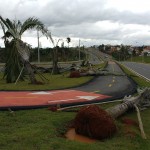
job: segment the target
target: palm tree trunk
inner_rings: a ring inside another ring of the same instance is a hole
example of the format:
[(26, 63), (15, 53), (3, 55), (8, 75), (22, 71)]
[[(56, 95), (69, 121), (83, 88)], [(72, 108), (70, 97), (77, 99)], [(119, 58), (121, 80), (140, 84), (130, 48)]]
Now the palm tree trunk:
[(59, 73), (58, 62), (58, 50), (56, 46), (53, 50), (53, 68), (52, 73), (55, 74), (59, 74), (60, 72)]
[(37, 82), (37, 80), (36, 80), (34, 72), (30, 63), (26, 61), (25, 60), (24, 64), (27, 71), (28, 72), (31, 83), (32, 84), (36, 84)]
[(107, 112), (114, 118), (116, 118), (120, 116), (129, 110), (129, 109), (134, 108), (134, 105), (136, 105), (142, 109), (143, 108), (150, 106), (150, 89), (145, 89), (139, 96), (133, 97), (125, 97), (122, 104), (119, 104), (110, 108), (106, 109)]
[(107, 112), (114, 118), (116, 118), (120, 116), (126, 112), (127, 112), (127, 111), (129, 108), (128, 104), (124, 103), (122, 104), (120, 104), (110, 108), (106, 109), (106, 113)]

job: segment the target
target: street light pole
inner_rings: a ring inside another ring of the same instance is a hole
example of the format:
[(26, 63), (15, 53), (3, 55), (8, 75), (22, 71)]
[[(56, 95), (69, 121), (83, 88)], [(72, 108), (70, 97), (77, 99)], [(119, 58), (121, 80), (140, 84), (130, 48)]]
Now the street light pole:
[(38, 63), (40, 63), (40, 49), (39, 36), (39, 31), (37, 29), (37, 34), (38, 46)]
[(80, 60), (80, 38), (79, 40), (79, 62)]

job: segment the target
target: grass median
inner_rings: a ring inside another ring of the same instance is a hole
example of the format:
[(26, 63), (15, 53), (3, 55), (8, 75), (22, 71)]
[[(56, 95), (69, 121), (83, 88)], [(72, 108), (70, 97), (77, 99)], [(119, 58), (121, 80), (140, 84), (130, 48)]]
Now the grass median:
[[(27, 78), (26, 77), (25, 81), (20, 81), (15, 84), (16, 83), (9, 83), (9, 84), (3, 79), (0, 80), (0, 90), (50, 90), (61, 89), (73, 87), (81, 85), (87, 82), (88, 82), (94, 78), (91, 76), (76, 78), (71, 78), (67, 77), (70, 75), (68, 73), (61, 75), (63, 74), (55, 75), (51, 75), (47, 73), (48, 74), (44, 74), (44, 77), (49, 80), (46, 80), (44, 81), (45, 83), (41, 85), (34, 85), (29, 83), (29, 79)], [(43, 82), (37, 74), (37, 80)], [(2, 74), (1, 73), (0, 78), (2, 78)]]
[[(74, 87), (79, 86), (88, 82), (94, 78), (93, 76), (86, 76), (78, 78), (69, 78), (69, 72), (67, 72), (60, 74), (56, 75), (52, 75), (49, 73), (47, 73), (43, 74), (44, 78), (48, 79), (43, 81), (46, 82), (42, 85), (35, 85), (29, 84), (29, 80), (27, 76), (24, 81), (20, 81), (15, 84), (16, 83), (6, 83), (5, 79), (3, 79), (3, 73), (0, 73), (0, 90), (51, 90), (62, 89)], [(107, 62), (106, 62), (93, 66), (95, 69), (100, 68), (104, 68), (107, 64)], [(36, 74), (36, 76), (37, 80), (43, 82), (39, 76), (39, 75)], [(87, 68), (86, 66), (85, 69)]]

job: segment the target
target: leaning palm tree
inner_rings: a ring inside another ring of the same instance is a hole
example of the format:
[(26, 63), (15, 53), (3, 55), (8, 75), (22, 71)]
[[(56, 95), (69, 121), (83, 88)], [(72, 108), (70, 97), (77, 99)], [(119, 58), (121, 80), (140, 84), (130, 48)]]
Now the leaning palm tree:
[(42, 31), (42, 33), (46, 35), (47, 34), (47, 30), (41, 21), (40, 21), (36, 18), (30, 17), (32, 18), (29, 18), (25, 21), (23, 23), (18, 20), (19, 21), (12, 21), (7, 18), (8, 19), (3, 19), (0, 15), (0, 23), (3, 30), (4, 35), (3, 37), (6, 50), (6, 57), (7, 55), (6, 61), (4, 77), (6, 77), (6, 81), (9, 83), (12, 83), (16, 81), (19, 75), (21, 80), (22, 78), (23, 80), (23, 74), (21, 75), (20, 76), (21, 68), (25, 67), (29, 75), (31, 83), (34, 84), (38, 81), (36, 80), (32, 66), (29, 61), (30, 53), (30, 48), (28, 44), (24, 42), (23, 42), (21, 38), (24, 32), (30, 29), (36, 29)]

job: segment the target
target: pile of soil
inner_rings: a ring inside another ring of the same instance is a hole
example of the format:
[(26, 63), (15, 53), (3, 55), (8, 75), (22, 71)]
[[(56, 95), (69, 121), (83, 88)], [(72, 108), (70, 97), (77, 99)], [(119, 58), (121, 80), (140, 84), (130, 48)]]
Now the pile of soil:
[(80, 76), (80, 72), (78, 71), (71, 71), (70, 76), (68, 77), (73, 78), (79, 78)]
[(123, 127), (124, 131), (124, 134), (129, 137), (132, 138), (136, 138), (134, 137), (138, 134), (133, 130), (133, 127), (138, 127), (138, 122), (132, 119), (128, 118), (124, 117), (126, 118), (122, 118), (121, 121), (124, 125)]
[(58, 108), (56, 107), (58, 106), (49, 106), (48, 109), (49, 110), (53, 112), (56, 112)]
[(92, 106), (83, 107), (77, 114), (75, 118), (74, 124), (75, 130), (76, 133), (79, 134), (90, 137), (96, 139), (102, 140), (103, 139), (109, 138), (117, 132), (116, 126), (112, 117), (104, 110), (95, 105), (90, 105)]

